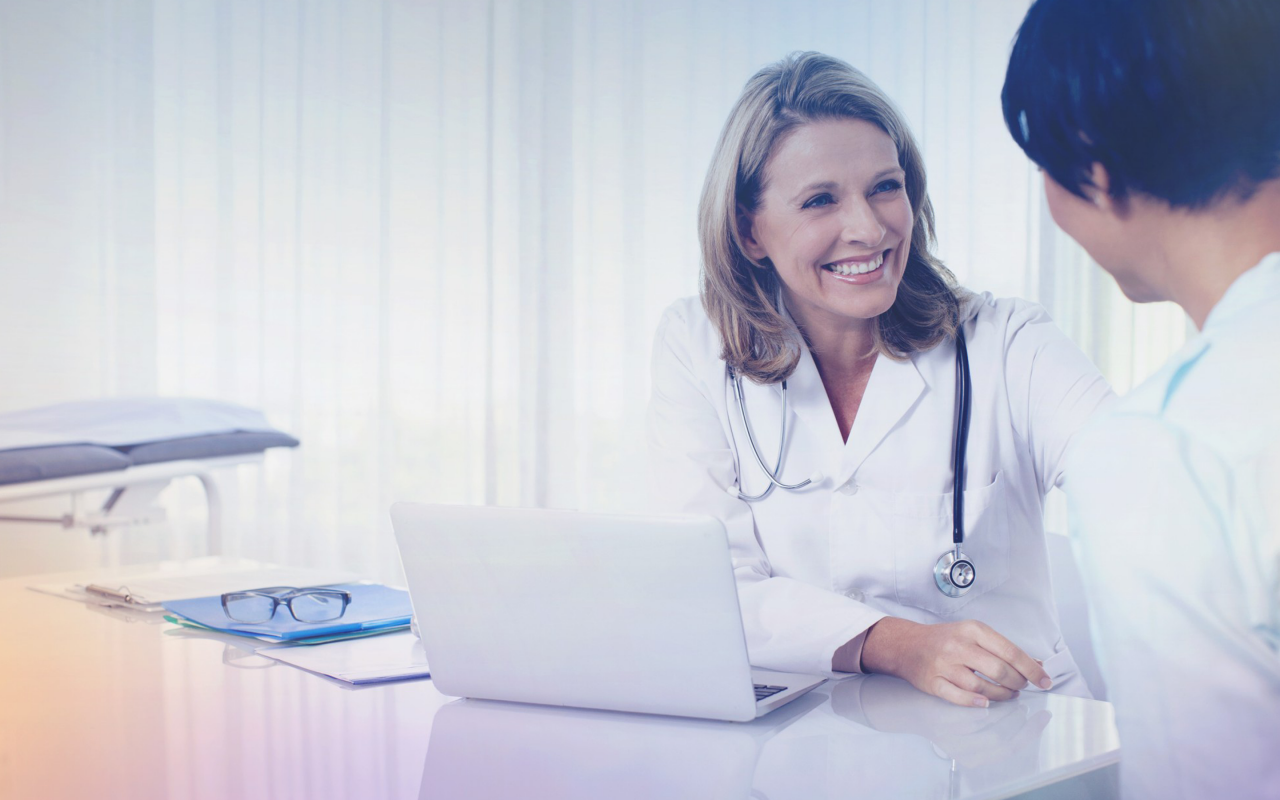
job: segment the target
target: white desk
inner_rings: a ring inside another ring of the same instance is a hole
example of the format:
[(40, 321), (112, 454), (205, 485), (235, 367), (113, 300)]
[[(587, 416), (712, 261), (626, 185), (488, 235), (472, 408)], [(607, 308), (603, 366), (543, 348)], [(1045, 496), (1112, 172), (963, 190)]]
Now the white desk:
[(59, 581), (58, 575), (0, 580), (6, 632), (0, 652), (0, 797), (7, 798), (551, 798), (827, 799), (846, 798), (999, 798), (1055, 783), (1043, 792), (1052, 797), (1111, 797), (1113, 776), (1098, 769), (1118, 761), (1118, 743), (1109, 704), (1033, 693), (986, 710), (951, 707), (890, 678), (871, 676), (832, 683), (752, 724), (720, 723), (452, 700), (424, 680), (354, 689), (238, 649), (233, 645), (170, 625), (133, 622), (75, 602), (25, 590), (26, 585)]

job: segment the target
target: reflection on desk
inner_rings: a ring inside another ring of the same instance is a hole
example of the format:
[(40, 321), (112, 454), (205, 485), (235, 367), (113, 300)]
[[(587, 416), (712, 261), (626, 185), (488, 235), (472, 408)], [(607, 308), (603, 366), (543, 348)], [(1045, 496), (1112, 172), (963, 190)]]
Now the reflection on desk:
[(255, 657), (253, 640), (150, 624), (24, 589), (26, 584), (53, 580), (43, 577), (0, 581), (0, 603), (8, 611), (7, 636), (0, 660), (0, 796), (48, 799), (96, 797), (177, 800), (280, 798), (565, 797), (808, 800), (874, 798), (1001, 798), (1043, 787), (1059, 798), (1090, 797), (1062, 779), (1090, 780), (1119, 755), (1110, 705), (1080, 698), (1032, 694), (982, 710), (952, 707), (885, 676), (862, 676), (831, 683), (756, 721), (740, 724), (454, 700), (440, 694), (429, 679), (357, 688)]
[(441, 708), (434, 718), (419, 800), (447, 798), (502, 799), (521, 797), (573, 800), (662, 798), (666, 800), (741, 800), (749, 796), (761, 746), (780, 731), (826, 701), (808, 694), (762, 718), (748, 723), (732, 723), (460, 699)]
[[(836, 683), (829, 688), (830, 702), (770, 745), (758, 764), (754, 786), (771, 798), (838, 797), (984, 798), (1005, 796), (1077, 774), (1116, 760), (1115, 734), (1105, 720), (1089, 720), (1074, 698), (1028, 693), (1014, 701), (994, 703), (987, 709), (964, 709), (918, 691), (897, 678), (871, 674)], [(816, 737), (824, 739), (825, 748), (813, 747)]]
[(822, 687), (793, 704), (746, 725), (464, 700), (445, 705), (435, 714), (419, 798), (507, 798), (516, 796), (569, 798), (770, 798), (1002, 798), (1113, 763), (1119, 753), (1107, 706), (1093, 701), (1037, 694), (982, 709), (961, 708), (923, 694), (898, 679), (881, 676), (859, 676)]

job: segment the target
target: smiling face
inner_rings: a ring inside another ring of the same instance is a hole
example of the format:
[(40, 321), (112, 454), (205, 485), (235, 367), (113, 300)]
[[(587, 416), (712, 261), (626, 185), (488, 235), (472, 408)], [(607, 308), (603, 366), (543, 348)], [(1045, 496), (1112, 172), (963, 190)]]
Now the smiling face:
[(744, 244), (748, 255), (758, 262), (768, 259), (780, 278), (787, 307), (801, 326), (847, 327), (863, 325), (892, 307), (909, 256), (913, 216), (896, 147), (885, 131), (873, 123), (853, 118), (809, 122), (791, 132), (776, 148), (765, 167), (765, 179), (755, 213), (744, 214)]

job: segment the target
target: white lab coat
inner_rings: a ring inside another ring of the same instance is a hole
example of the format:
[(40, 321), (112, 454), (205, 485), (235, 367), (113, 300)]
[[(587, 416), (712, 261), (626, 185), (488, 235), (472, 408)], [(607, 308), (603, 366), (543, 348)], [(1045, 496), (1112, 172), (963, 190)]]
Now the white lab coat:
[[(800, 491), (775, 490), (766, 500), (748, 504), (725, 491), (741, 478), (746, 493), (757, 494), (768, 484), (753, 457), (720, 353), (720, 337), (695, 297), (678, 301), (667, 309), (657, 330), (652, 367), (653, 388), (647, 423), (656, 511), (713, 515), (723, 521), (728, 533), (751, 663), (762, 668), (830, 676), (833, 653), (887, 614), (926, 623), (972, 618), (982, 620), (1044, 664), (1058, 691), (1089, 694), (1061, 637), (1050, 581), (1043, 521), (1044, 495), (1062, 480), (1063, 455), (1074, 432), (1114, 395), (1097, 369), (1035, 303), (981, 295), (966, 301), (963, 314), (972, 378), (972, 411), (965, 485), (965, 551), (975, 564), (977, 581), (961, 599), (944, 596), (933, 581), (934, 562), (951, 547), (952, 450), (955, 409), (955, 349), (949, 342), (901, 361), (878, 358), (847, 441), (843, 441), (815, 363), (807, 348), (789, 381), (788, 448), (780, 479), (793, 484), (820, 470), (826, 478)], [(743, 381), (751, 420), (762, 456), (772, 467), (780, 440), (781, 387)], [(736, 440), (743, 474), (738, 477), (731, 442)]]

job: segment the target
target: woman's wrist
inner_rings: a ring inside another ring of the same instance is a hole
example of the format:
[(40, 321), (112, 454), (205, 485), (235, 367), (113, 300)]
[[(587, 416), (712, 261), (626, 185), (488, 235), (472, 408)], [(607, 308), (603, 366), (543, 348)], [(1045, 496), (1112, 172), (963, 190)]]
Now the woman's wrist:
[(877, 673), (898, 675), (899, 660), (897, 654), (902, 640), (908, 632), (919, 624), (904, 619), (893, 617), (884, 617), (878, 621), (866, 632), (861, 653), (861, 671), (865, 673)]
[(832, 658), (832, 671), (847, 673), (861, 673), (861, 653), (867, 632), (864, 631), (837, 649)]

